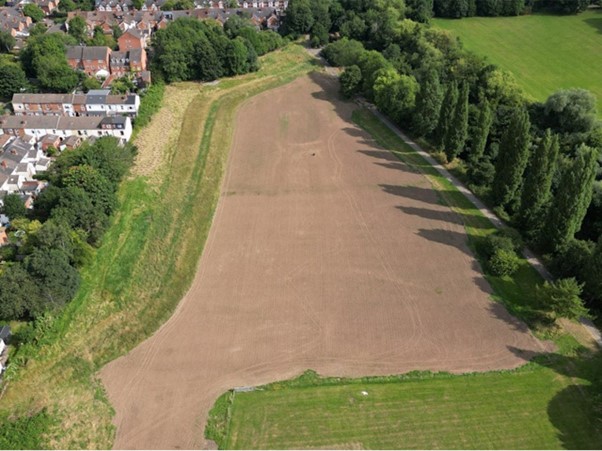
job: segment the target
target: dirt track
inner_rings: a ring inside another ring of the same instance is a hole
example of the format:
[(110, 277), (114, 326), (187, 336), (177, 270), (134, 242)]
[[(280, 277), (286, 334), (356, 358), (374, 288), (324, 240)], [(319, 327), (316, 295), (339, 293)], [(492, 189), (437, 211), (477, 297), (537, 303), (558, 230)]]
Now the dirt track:
[(525, 361), (507, 347), (536, 351), (543, 349), (522, 324), (508, 315), (502, 306), (489, 300), (490, 290), (466, 244), (466, 235), (457, 215), (439, 203), (427, 180), (381, 149), (350, 120), (353, 105), (334, 100), (337, 87), (323, 75), (314, 74), (251, 99), (239, 110), (233, 148), (219, 206), (194, 283), (172, 318), (153, 336), (128, 354), (105, 367), (101, 374), (116, 412), (117, 436), (115, 448), (192, 448), (205, 446), (203, 431), (207, 413), (217, 396), (230, 387), (261, 384), (296, 375), (309, 367), (325, 375), (357, 376), (400, 373), (419, 368), (460, 372), (517, 367)]

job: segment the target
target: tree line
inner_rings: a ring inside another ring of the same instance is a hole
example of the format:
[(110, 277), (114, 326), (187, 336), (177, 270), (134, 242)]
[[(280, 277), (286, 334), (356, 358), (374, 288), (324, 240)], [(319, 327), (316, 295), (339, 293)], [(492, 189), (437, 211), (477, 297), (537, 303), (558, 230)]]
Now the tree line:
[[(321, 54), (334, 66), (346, 67), (340, 78), (342, 93), (347, 96), (362, 95), (374, 103), (397, 124), (428, 141), (449, 162), (453, 162), (472, 190), (494, 207), (498, 214), (521, 233), (519, 237), (544, 256), (549, 267), (560, 278), (574, 278), (568, 291), (582, 293), (592, 306), (602, 309), (602, 173), (601, 168), (602, 128), (597, 116), (595, 96), (583, 89), (560, 90), (542, 103), (529, 101), (509, 73), (464, 50), (458, 40), (449, 33), (409, 19), (417, 2), (390, 0), (376, 3), (357, 0), (334, 0), (320, 3), (315, 10), (311, 0), (291, 0), (286, 20), (286, 28), (295, 34), (312, 33), (316, 24), (329, 25), (328, 33), (341, 38), (325, 46)], [(516, 246), (498, 240), (487, 257), (494, 265), (496, 275), (508, 274), (515, 266)], [(328, 12), (328, 19), (324, 18), (324, 7)]]
[(152, 48), (153, 46), (152, 69), (155, 78), (162, 78), (167, 82), (194, 80), (211, 81), (223, 76), (244, 74), (258, 70), (259, 66), (258, 57), (282, 46), (285, 42), (280, 35), (270, 30), (259, 30), (246, 18), (236, 15), (229, 18), (223, 26), (213, 20), (201, 21), (191, 18), (180, 18), (169, 24), (165, 29), (159, 30), (153, 35)]
[(118, 139), (103, 136), (92, 144), (85, 143), (75, 150), (61, 154), (46, 173), (38, 174), (39, 178), (49, 181), (49, 186), (35, 199), (33, 210), (26, 210), (19, 195), (7, 195), (4, 200), (3, 212), (11, 219), (9, 234), (10, 245), (0, 247), (0, 318), (7, 319), (35, 318), (49, 311), (59, 309), (74, 297), (80, 282), (78, 269), (90, 260), (94, 247), (99, 245), (103, 234), (108, 226), (110, 217), (117, 205), (116, 191), (119, 183), (131, 166), (135, 153), (135, 147), (129, 144), (119, 146)]

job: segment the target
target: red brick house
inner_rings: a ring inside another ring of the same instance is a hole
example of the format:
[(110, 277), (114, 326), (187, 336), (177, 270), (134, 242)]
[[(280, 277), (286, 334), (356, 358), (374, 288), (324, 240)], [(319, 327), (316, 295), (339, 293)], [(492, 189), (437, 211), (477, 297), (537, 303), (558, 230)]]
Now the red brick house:
[(145, 45), (144, 39), (140, 33), (137, 29), (129, 29), (121, 35), (118, 39), (119, 50), (122, 52), (131, 50), (136, 49), (144, 49)]
[(70, 66), (74, 69), (83, 71), (89, 76), (108, 76), (110, 72), (110, 63), (109, 63), (111, 51), (109, 47), (89, 46), (69, 46), (67, 49), (67, 58)]

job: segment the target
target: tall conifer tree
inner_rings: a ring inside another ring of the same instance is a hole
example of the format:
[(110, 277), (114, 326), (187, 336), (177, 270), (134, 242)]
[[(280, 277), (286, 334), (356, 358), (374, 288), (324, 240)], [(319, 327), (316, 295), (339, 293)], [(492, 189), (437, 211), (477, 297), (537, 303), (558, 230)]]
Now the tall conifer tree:
[(433, 138), (435, 146), (439, 148), (442, 148), (449, 129), (450, 127), (458, 97), (458, 89), (457, 82), (453, 81), (448, 85), (444, 99), (441, 107), (437, 126), (433, 132)]
[(491, 126), (493, 122), (493, 116), (491, 107), (487, 99), (483, 98), (478, 105), (479, 113), (477, 120), (477, 124), (472, 137), (471, 151), (469, 157), (469, 163), (476, 164), (483, 156), (486, 146)]
[(563, 171), (558, 189), (551, 204), (548, 216), (540, 237), (540, 241), (544, 249), (550, 251), (560, 251), (580, 229), (593, 195), (593, 186), (595, 179), (597, 164), (597, 151), (583, 144), (577, 150), (575, 158)]
[(510, 122), (503, 135), (500, 144), (499, 152), (495, 167), (495, 175), (492, 189), (493, 199), (496, 206), (506, 206), (516, 199), (516, 198), (529, 157), (530, 135), (530, 123), (527, 110), (523, 107), (517, 107), (514, 112)]
[(468, 123), (468, 104), (469, 88), (468, 83), (464, 82), (461, 87), (453, 113), (453, 117), (445, 138), (444, 142), (447, 159), (451, 162), (454, 158), (460, 154), (463, 149), (467, 137)]
[(557, 135), (553, 135), (549, 128), (531, 158), (530, 163), (525, 173), (525, 179), (522, 191), (521, 203), (517, 219), (521, 227), (527, 232), (534, 231), (540, 226), (544, 215), (544, 211), (551, 197), (551, 190), (553, 177), (556, 169), (556, 165), (559, 149), (559, 143)]
[(428, 136), (434, 130), (437, 125), (437, 119), (440, 113), (444, 94), (440, 83), (438, 74), (436, 70), (429, 70), (426, 74), (422, 81), (419, 93), (416, 98), (416, 108), (412, 117), (414, 130), (420, 136)]

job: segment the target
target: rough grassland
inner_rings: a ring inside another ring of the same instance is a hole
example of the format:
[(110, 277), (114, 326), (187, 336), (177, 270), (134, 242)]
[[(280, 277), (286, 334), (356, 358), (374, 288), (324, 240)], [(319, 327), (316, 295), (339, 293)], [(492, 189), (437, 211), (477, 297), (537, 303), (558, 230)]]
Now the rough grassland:
[[(258, 391), (234, 394), (230, 391), (217, 400), (205, 432), (224, 449), (332, 448), (363, 449), (388, 449), (392, 448), (423, 449), (441, 448), (516, 449), (601, 448), (602, 442), (599, 426), (594, 419), (588, 388), (600, 359), (578, 354), (574, 338), (565, 335), (556, 338), (559, 354), (543, 358), (518, 370), (454, 376), (446, 374), (412, 373), (398, 377), (351, 379), (321, 379), (310, 373), (295, 380), (269, 385)], [(376, 138), (379, 144), (424, 173), (446, 202), (461, 216), (473, 246), (495, 228), (452, 185), (371, 114), (363, 110), (354, 113), (354, 120)], [(513, 278), (487, 278), (496, 293), (495, 298), (501, 301), (516, 315), (528, 320), (534, 313), (530, 293), (540, 280), (536, 272), (525, 262)]]
[(562, 16), (548, 15), (533, 15), (518, 17), (487, 18), (479, 17), (456, 20), (437, 19), (433, 21), (435, 26), (450, 30), (459, 36), (466, 48), (482, 56), (486, 56), (488, 60), (513, 73), (519, 84), (532, 96), (541, 102), (558, 89), (576, 87), (590, 89), (602, 102), (602, 20), (602, 10), (594, 10), (577, 15)]
[[(284, 83), (311, 69), (309, 58), (302, 48), (293, 45), (262, 58), (263, 68), (257, 73), (226, 80), (213, 87), (187, 83), (166, 87), (164, 106), (138, 136), (139, 159), (130, 179), (122, 184), (119, 194), (121, 205), (92, 263), (83, 273), (83, 284), (77, 296), (58, 320), (48, 322), (47, 330), (40, 338), (39, 346), (22, 352), (18, 359), (24, 366), (12, 374), (0, 408), (18, 415), (34, 413), (45, 407), (49, 415), (57, 420), (49, 430), (43, 431), (43, 446), (49, 448), (110, 448), (114, 437), (113, 412), (94, 373), (105, 364), (130, 350), (167, 320), (191, 283), (210, 226), (229, 149), (232, 129), (231, 116), (236, 106), (248, 96)], [(27, 445), (12, 443), (14, 448)]]

